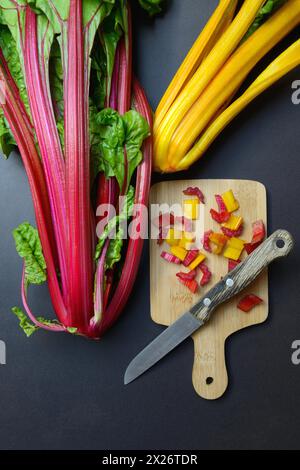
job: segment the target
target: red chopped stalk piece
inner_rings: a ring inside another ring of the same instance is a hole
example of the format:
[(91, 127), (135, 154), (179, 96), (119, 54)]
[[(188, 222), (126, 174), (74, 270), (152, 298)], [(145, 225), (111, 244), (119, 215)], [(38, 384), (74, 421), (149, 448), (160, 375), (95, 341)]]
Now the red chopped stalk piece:
[(215, 195), (215, 197), (218, 207), (218, 209), (220, 213), (227, 212), (227, 208), (223, 199), (221, 195)]
[(181, 260), (174, 255), (171, 254), (167, 252), (163, 251), (161, 254), (161, 257), (166, 261), (169, 263), (178, 264), (178, 265), (181, 264)]
[(254, 244), (261, 243), (264, 239), (266, 235), (266, 232), (264, 223), (262, 220), (258, 220), (252, 224), (253, 234), (252, 240), (251, 243)]
[(249, 243), (245, 244), (245, 249), (248, 255), (249, 255), (262, 243), (265, 238), (266, 234), (266, 231), (264, 223), (262, 220), (258, 220), (252, 224), (253, 235), (252, 236), (252, 241)]
[(228, 262), (228, 272), (230, 272), (238, 266), (241, 262), (241, 260), (236, 261), (232, 260), (229, 259)]
[(152, 220), (153, 225), (155, 225), (159, 230), (159, 232), (157, 238), (157, 243), (158, 245), (162, 245), (164, 241), (167, 237), (169, 230), (169, 228), (173, 226), (174, 224), (174, 215), (169, 213), (163, 213), (165, 214), (161, 214), (157, 217)]
[(193, 232), (193, 222), (192, 220), (187, 218), (184, 216), (176, 216), (174, 219), (174, 225), (178, 224), (179, 225), (183, 228), (183, 230), (189, 233)]
[(232, 230), (225, 227), (221, 227), (222, 232), (228, 237), (231, 238), (235, 237), (238, 238), (242, 235), (244, 229), (243, 224), (236, 230)]
[(237, 308), (247, 313), (251, 311), (254, 307), (262, 303), (263, 301), (261, 298), (253, 294), (248, 294), (250, 295), (247, 295), (240, 300), (237, 306)]
[(197, 282), (198, 281), (192, 280), (183, 280), (179, 278), (179, 281), (185, 286), (194, 294), (198, 291), (199, 286)]
[(187, 273), (181, 272), (177, 273), (176, 276), (180, 279), (184, 281), (194, 280), (197, 274), (197, 270), (196, 269)]
[(210, 213), (213, 219), (214, 220), (218, 223), (220, 224), (224, 223), (228, 221), (230, 217), (230, 213), (226, 211), (218, 212), (216, 210), (212, 209), (211, 208)]
[(170, 229), (161, 227), (159, 231), (159, 232), (157, 240), (157, 243), (160, 247), (166, 239), (168, 235)]
[(183, 217), (183, 219), (184, 231), (189, 233), (193, 232), (193, 222), (192, 220), (185, 217)]
[(159, 228), (159, 229), (163, 227), (169, 227), (174, 225), (174, 215), (171, 213), (163, 213), (165, 214), (160, 214), (158, 217), (154, 218), (152, 222), (155, 226)]
[(202, 263), (201, 263), (199, 267), (200, 271), (204, 274), (203, 275), (201, 279), (200, 284), (202, 287), (206, 285), (210, 282), (212, 275), (211, 271), (210, 270), (206, 264)]
[(199, 254), (199, 250), (189, 250), (182, 264), (186, 267), (187, 267), (196, 259)]
[(203, 192), (199, 189), (201, 188), (195, 187), (188, 187), (187, 189), (183, 191), (183, 194), (187, 196), (196, 196), (200, 202), (204, 204), (205, 202), (205, 198)]
[(245, 244), (244, 247), (248, 255), (249, 255), (262, 243), (260, 242), (255, 244), (249, 243)]
[(210, 253), (212, 253), (212, 250), (210, 244), (210, 235), (214, 232), (211, 230), (204, 232), (203, 241), (203, 246), (204, 250)]
[(215, 195), (215, 197), (218, 207), (218, 213), (216, 210), (212, 209), (211, 208), (210, 213), (214, 221), (215, 220), (218, 224), (224, 223), (228, 221), (230, 217), (230, 213), (228, 212), (225, 204), (221, 196), (219, 195)]

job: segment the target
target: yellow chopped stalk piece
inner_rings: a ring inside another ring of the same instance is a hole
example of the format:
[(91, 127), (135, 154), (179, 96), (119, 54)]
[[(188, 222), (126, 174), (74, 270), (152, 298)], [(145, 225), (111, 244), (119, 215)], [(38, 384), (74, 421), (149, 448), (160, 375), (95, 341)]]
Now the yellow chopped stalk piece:
[(253, 22), (257, 13), (266, 0), (245, 0), (242, 5), (238, 13), (230, 25), (209, 54), (203, 61), (196, 72), (171, 106), (161, 123), (154, 134), (154, 149), (155, 153), (154, 164), (155, 168), (164, 171), (171, 171), (172, 162), (168, 160), (168, 150), (173, 134), (183, 118), (199, 97), (239, 44)]
[(271, 63), (259, 76), (246, 91), (225, 110), (219, 115), (203, 134), (200, 139), (180, 163), (177, 169), (179, 171), (187, 169), (204, 154), (209, 147), (220, 134), (234, 119), (242, 110), (258, 96), (296, 67), (300, 65), (300, 40), (297, 40)]
[(171, 253), (182, 261), (184, 261), (185, 258), (187, 254), (187, 250), (181, 247), (177, 246), (173, 246), (172, 248), (171, 246)]
[(236, 261), (238, 261), (244, 249), (245, 242), (242, 240), (232, 237), (234, 238), (229, 239), (226, 245), (223, 255), (227, 258)]
[(232, 190), (230, 190), (221, 195), (224, 202), (228, 212), (231, 213), (239, 209), (239, 204), (234, 195)]
[(180, 241), (179, 240), (179, 246), (186, 249), (186, 250), (190, 250), (191, 249), (194, 242), (195, 242), (195, 238), (194, 234), (188, 232), (184, 232), (182, 237)]
[(182, 238), (182, 231), (177, 230), (173, 228), (170, 228), (167, 235), (166, 241), (169, 246), (178, 246)]
[(300, 23), (300, 0), (289, 0), (246, 41), (237, 50), (230, 58), (191, 109), (187, 115), (182, 120), (172, 138), (168, 153), (168, 164), (173, 168), (177, 168), (178, 164), (187, 154), (189, 150), (202, 132), (235, 89), (242, 83), (250, 71), (265, 54), (269, 51), (285, 36)]
[(228, 237), (221, 233), (216, 233), (214, 232), (210, 234), (209, 238), (210, 242), (214, 245), (213, 249), (213, 253), (219, 255), (221, 254), (223, 250), (226, 243), (227, 243)]
[(194, 198), (196, 199), (190, 199), (184, 200), (184, 216), (189, 219), (193, 220), (197, 220), (198, 219), (199, 207), (199, 202), (198, 198)]
[(184, 238), (189, 241), (192, 242), (196, 241), (195, 240), (195, 236), (194, 233), (185, 231), (184, 230), (183, 237)]
[(227, 222), (222, 224), (222, 227), (234, 231), (238, 230), (241, 226), (243, 222), (243, 218), (239, 216), (231, 215), (228, 221)]
[(227, 28), (231, 22), (235, 12), (238, 0), (221, 0), (218, 6), (202, 31), (189, 52), (184, 61), (178, 70), (161, 100), (155, 113), (154, 128), (155, 133), (167, 112), (174, 101), (183, 88), (193, 75), (203, 60), (211, 50)]
[(206, 256), (202, 253), (200, 252), (196, 259), (188, 266), (188, 269), (193, 270), (201, 264), (206, 258)]
[(179, 243), (179, 247), (181, 247), (187, 250), (191, 250), (193, 245), (193, 242), (192, 242), (182, 239)]

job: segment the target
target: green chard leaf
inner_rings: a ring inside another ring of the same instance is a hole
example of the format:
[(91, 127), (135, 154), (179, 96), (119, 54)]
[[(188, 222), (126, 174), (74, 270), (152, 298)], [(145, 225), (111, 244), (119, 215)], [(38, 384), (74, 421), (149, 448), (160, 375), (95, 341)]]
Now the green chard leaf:
[[(91, 60), (91, 64), (90, 95), (90, 114), (94, 119), (98, 112), (105, 107), (106, 98), (107, 94), (107, 68), (106, 55), (102, 46), (100, 42), (100, 38), (98, 34), (99, 41), (97, 40), (95, 41), (95, 45), (92, 51)], [(90, 127), (90, 133), (94, 132)]]
[(98, 171), (103, 171), (107, 178), (112, 177), (116, 177), (120, 187), (122, 189), (125, 176), (124, 154), (125, 130), (122, 118), (117, 112), (109, 108), (107, 108), (99, 113), (96, 119), (97, 120), (99, 137), (99, 150)]
[(27, 221), (13, 231), (13, 235), (16, 245), (16, 249), (20, 257), (24, 259), (25, 265), (26, 281), (30, 284), (36, 284), (38, 285), (43, 283), (47, 280), (46, 263), (43, 255), (42, 248), (37, 229), (33, 228)]
[(20, 308), (16, 307), (12, 308), (12, 311), (16, 316), (19, 320), (19, 325), (22, 330), (23, 330), (27, 337), (29, 337), (39, 329), (39, 328), (30, 321), (27, 316)]
[[(18, 47), (14, 38), (9, 29), (6, 25), (0, 24), (0, 43), (0, 47), (7, 63), (10, 71), (15, 81), (19, 91), (22, 100), (25, 106), (27, 112), (30, 116), (30, 111), (28, 97), (24, 77), (22, 65), (20, 58), (19, 53)], [(0, 22), (1, 23), (1, 14), (0, 16)]]
[(150, 134), (150, 129), (148, 124), (146, 120), (137, 112), (133, 110), (130, 110), (122, 117), (125, 128), (125, 141), (127, 157), (128, 167), (128, 185), (130, 182), (133, 174), (138, 165), (142, 162), (143, 156), (141, 150), (142, 145), (144, 141)]
[[(23, 38), (23, 33), (25, 25), (25, 9), (24, 7), (28, 4), (27, 0), (0, 0), (0, 23), (7, 26), (15, 42), (19, 57), (22, 58), (22, 50), (21, 46)], [(6, 45), (9, 47), (9, 44)], [(23, 68), (23, 61), (22, 66)], [(2, 29), (1, 32), (2, 35)]]
[(26, 0), (32, 9), (38, 14), (47, 17), (51, 25), (54, 30), (55, 34), (61, 34), (61, 29), (67, 20), (69, 16), (70, 4), (70, 0), (63, 0), (65, 1), (57, 0), (51, 0), (51, 3), (47, 0)]
[(145, 138), (150, 135), (150, 131), (148, 123), (140, 114), (133, 110), (130, 111), (121, 116), (114, 110), (108, 108), (101, 111), (97, 117), (100, 150), (96, 164), (98, 171), (103, 171), (107, 178), (115, 176), (118, 182), (121, 191), (123, 191), (125, 176), (125, 166), (124, 147), (126, 147), (127, 160), (128, 164), (127, 187), (129, 186), (133, 173), (142, 160), (142, 156), (141, 147)]
[(133, 213), (134, 202), (135, 198), (135, 193), (134, 188), (130, 186), (127, 194), (124, 198), (124, 203), (120, 214), (116, 216), (109, 221), (100, 237), (96, 248), (95, 259), (96, 261), (100, 258), (103, 247), (106, 241), (113, 232), (116, 236), (111, 240), (107, 255), (106, 264), (107, 262), (107, 268), (111, 268), (115, 263), (120, 261), (121, 257), (121, 251), (123, 244), (124, 229), (123, 222), (127, 221), (131, 217)]
[(144, 9), (152, 16), (161, 12), (162, 11), (162, 7), (161, 4), (162, 4), (164, 0), (139, 0), (139, 2), (143, 9)]
[(125, 18), (125, 4), (124, 0), (119, 0), (116, 4), (110, 15), (104, 20), (101, 30), (100, 35), (104, 53), (105, 57), (106, 71), (106, 93), (109, 97), (111, 88), (111, 83), (113, 72), (114, 67), (116, 50), (118, 45), (119, 41), (123, 34), (127, 32), (127, 24)]
[(16, 147), (16, 143), (9, 126), (5, 118), (2, 108), (0, 108), (0, 151), (2, 154), (4, 158), (8, 158), (10, 154)]
[[(15, 82), (19, 90), (20, 97), (24, 104), (29, 117), (30, 115), (29, 104), (23, 73), (22, 67), (16, 42), (8, 27), (5, 24), (5, 19), (2, 14), (2, 10), (0, 10), (0, 47)], [(0, 150), (5, 158), (8, 158), (10, 154), (17, 146), (14, 137), (4, 116), (2, 108), (0, 106)]]
[(122, 226), (119, 226), (118, 229), (115, 239), (110, 241), (110, 243), (107, 251), (105, 263), (105, 269), (112, 269), (114, 265), (120, 262), (122, 255), (122, 250), (124, 242), (124, 230)]
[(68, 333), (73, 334), (77, 334), (78, 330), (76, 327), (67, 327), (66, 329)]
[(106, 99), (110, 96), (112, 79), (116, 52), (119, 41), (127, 28), (126, 22), (124, 18), (124, 14), (125, 4), (124, 0), (117, 0), (109, 15), (103, 21), (97, 33), (93, 49), (91, 55), (91, 76), (90, 99), (90, 107), (89, 111), (90, 119), (90, 135), (91, 151), (92, 173), (93, 176), (97, 174), (99, 170), (97, 168), (98, 162), (99, 146), (100, 140), (98, 131), (97, 114), (105, 107)]
[(61, 144), (64, 150), (64, 103), (63, 80), (63, 67), (62, 63), (61, 50), (58, 42), (56, 38), (55, 38), (52, 45), (50, 54), (49, 67), (49, 73), (51, 78), (50, 83), (51, 93), (57, 126)]
[(258, 12), (258, 13), (253, 23), (243, 39), (243, 41), (244, 41), (250, 37), (260, 26), (268, 20), (270, 16), (274, 14), (287, 0), (266, 0), (265, 4), (264, 4)]
[[(19, 325), (22, 330), (23, 330), (27, 337), (29, 337), (34, 333), (40, 329), (40, 327), (34, 324), (29, 320), (27, 316), (20, 308), (16, 307), (14, 307), (13, 309), (12, 307), (12, 312), (16, 315), (19, 320)], [(50, 320), (40, 316), (36, 318), (38, 322), (46, 326), (56, 326), (60, 323), (56, 320)], [(74, 334), (77, 332), (77, 328), (67, 328), (67, 331)]]

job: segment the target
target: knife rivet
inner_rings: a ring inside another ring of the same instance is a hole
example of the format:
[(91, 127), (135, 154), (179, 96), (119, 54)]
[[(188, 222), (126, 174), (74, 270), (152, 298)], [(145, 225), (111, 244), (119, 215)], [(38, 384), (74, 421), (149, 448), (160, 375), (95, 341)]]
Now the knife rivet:
[(226, 280), (226, 283), (227, 287), (233, 287), (234, 283), (233, 279), (229, 278)]
[(212, 301), (210, 300), (212, 299), (206, 298), (205, 298), (203, 302), (206, 307), (209, 307), (210, 306)]

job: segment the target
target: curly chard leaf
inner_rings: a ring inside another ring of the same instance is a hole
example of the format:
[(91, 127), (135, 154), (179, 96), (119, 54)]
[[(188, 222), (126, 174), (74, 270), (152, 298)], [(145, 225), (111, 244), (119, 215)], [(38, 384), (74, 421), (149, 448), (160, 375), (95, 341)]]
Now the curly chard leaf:
[(42, 249), (41, 243), (39, 238), (38, 231), (27, 222), (25, 222), (13, 231), (13, 236), (15, 240), (16, 249), (20, 257), (24, 259), (25, 265), (26, 280), (30, 284), (43, 284), (47, 279), (46, 264)]
[[(103, 171), (107, 178), (115, 176), (119, 184), (120, 190), (126, 194), (127, 189), (124, 190), (124, 182), (128, 188), (132, 176), (135, 170), (142, 160), (142, 155), (141, 148), (144, 140), (149, 136), (150, 132), (148, 124), (140, 114), (133, 110), (130, 111), (121, 116), (114, 110), (107, 108), (100, 112), (97, 117), (99, 137), (100, 153), (98, 164), (98, 171)], [(125, 162), (124, 149), (126, 149), (126, 157), (127, 162)]]
[[(30, 337), (32, 334), (41, 329), (41, 327), (36, 325), (29, 320), (27, 315), (23, 311), (23, 310), (18, 307), (12, 308), (12, 312), (15, 314), (19, 321), (19, 325), (27, 337)], [(47, 327), (56, 327), (61, 324), (56, 320), (50, 320), (40, 316), (36, 317), (36, 319), (38, 322)], [(71, 334), (77, 334), (77, 328), (67, 327), (65, 330)]]

